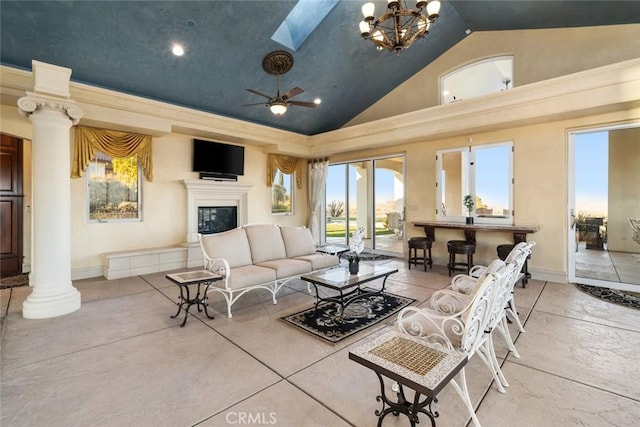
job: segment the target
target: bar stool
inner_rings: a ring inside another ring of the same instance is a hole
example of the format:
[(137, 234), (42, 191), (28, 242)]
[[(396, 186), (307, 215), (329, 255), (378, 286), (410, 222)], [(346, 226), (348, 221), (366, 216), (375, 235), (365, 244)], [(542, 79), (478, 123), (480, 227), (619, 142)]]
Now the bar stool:
[[(514, 244), (503, 244), (497, 246), (497, 254), (500, 259), (504, 261), (509, 254), (515, 246)], [(528, 271), (528, 261), (526, 261), (530, 258), (530, 254), (524, 263), (521, 271), (524, 275), (522, 279), (522, 287), (525, 288), (529, 278), (532, 276)]]
[[(447, 247), (449, 255), (449, 262), (448, 264), (449, 276), (459, 267), (465, 267), (468, 275), (473, 263), (473, 256), (476, 247), (474, 242), (470, 242), (465, 240), (452, 240), (447, 242)], [(456, 262), (456, 254), (467, 255), (466, 263), (462, 262)]]
[[(408, 241), (409, 254), (408, 265), (409, 271), (411, 268), (411, 263), (415, 266), (420, 265), (420, 264), (424, 266), (424, 271), (427, 271), (427, 265), (432, 268), (433, 261), (431, 252), (433, 240), (431, 240), (426, 237), (411, 237)], [(422, 256), (423, 257), (419, 258), (417, 252), (418, 248), (422, 250)]]

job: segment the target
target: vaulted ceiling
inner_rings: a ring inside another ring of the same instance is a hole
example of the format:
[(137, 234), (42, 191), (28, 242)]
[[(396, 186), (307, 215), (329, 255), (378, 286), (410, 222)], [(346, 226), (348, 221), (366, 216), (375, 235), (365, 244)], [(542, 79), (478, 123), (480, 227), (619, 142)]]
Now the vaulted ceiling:
[[(387, 51), (377, 52), (371, 42), (361, 39), (358, 28), (363, 0), (301, 0), (327, 3), (328, 14), (296, 49), (272, 41), (272, 36), (299, 2), (282, 0), (260, 1), (1, 1), (0, 6), (0, 62), (4, 65), (29, 70), (33, 59), (71, 68), (73, 81), (84, 83), (308, 135), (312, 135), (339, 128), (467, 36), (467, 32), (622, 24), (640, 22), (640, 9), (635, 1), (443, 1), (439, 19), (428, 36), (397, 56)], [(265, 94), (276, 94), (276, 78), (262, 70), (262, 59), (274, 50), (288, 50), (294, 57), (294, 67), (280, 78), (282, 92), (297, 86), (305, 90), (295, 101), (312, 101), (319, 97), (323, 102), (315, 109), (293, 106), (284, 116), (275, 116), (264, 105), (242, 106), (265, 99), (244, 89), (250, 88)], [(179, 58), (171, 53), (172, 43), (182, 43), (186, 53)], [(314, 15), (296, 19), (303, 24), (320, 20)], [(386, 1), (376, 1), (376, 16), (384, 9)], [(291, 38), (299, 34), (291, 24)]]

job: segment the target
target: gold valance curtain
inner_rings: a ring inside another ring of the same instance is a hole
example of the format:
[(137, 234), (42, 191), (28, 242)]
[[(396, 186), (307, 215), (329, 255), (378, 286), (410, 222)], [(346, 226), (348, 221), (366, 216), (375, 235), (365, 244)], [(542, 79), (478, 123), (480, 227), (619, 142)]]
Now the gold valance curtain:
[(298, 173), (295, 174), (296, 183), (298, 189), (301, 189), (301, 174), (298, 169), (303, 163), (301, 159), (289, 156), (278, 155), (272, 154), (268, 154), (267, 163), (267, 187), (271, 187), (276, 175), (278, 169), (286, 174), (291, 174), (298, 170)]
[(152, 181), (153, 177), (152, 154), (152, 139), (150, 135), (144, 135), (132, 133), (86, 127), (80, 126), (76, 126), (76, 133), (75, 144), (73, 154), (71, 178), (80, 178), (91, 161), (96, 156), (96, 152), (99, 151), (113, 158), (125, 158), (136, 155), (144, 174), (148, 181)]

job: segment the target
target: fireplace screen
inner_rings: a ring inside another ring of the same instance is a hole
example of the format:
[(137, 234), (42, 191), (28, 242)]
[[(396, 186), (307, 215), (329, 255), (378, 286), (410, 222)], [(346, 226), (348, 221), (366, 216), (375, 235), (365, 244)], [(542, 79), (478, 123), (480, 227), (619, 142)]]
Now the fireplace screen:
[(237, 207), (232, 206), (230, 207), (198, 207), (198, 233), (205, 234), (209, 234), (218, 233), (236, 228), (237, 226)]

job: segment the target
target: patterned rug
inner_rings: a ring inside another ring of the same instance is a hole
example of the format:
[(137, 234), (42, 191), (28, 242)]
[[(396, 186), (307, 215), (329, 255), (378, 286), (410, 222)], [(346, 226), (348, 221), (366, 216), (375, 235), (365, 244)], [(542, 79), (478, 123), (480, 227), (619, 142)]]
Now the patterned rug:
[(393, 258), (393, 257), (385, 255), (372, 253), (373, 252), (363, 251), (359, 256), (362, 261), (374, 261), (385, 260)]
[(315, 306), (305, 310), (280, 318), (284, 321), (327, 342), (334, 344), (354, 334), (380, 322), (396, 313), (416, 300), (385, 292), (381, 295), (368, 296), (347, 306), (343, 317), (340, 316), (339, 304), (331, 302), (323, 302), (317, 307), (319, 312), (315, 313)]
[(6, 289), (15, 287), (26, 286), (29, 284), (29, 274), (21, 274), (19, 275), (6, 277), (0, 279), (0, 289)]
[(579, 284), (575, 285), (582, 291), (600, 299), (625, 306), (631, 308), (640, 309), (640, 293), (612, 289), (594, 286)]

